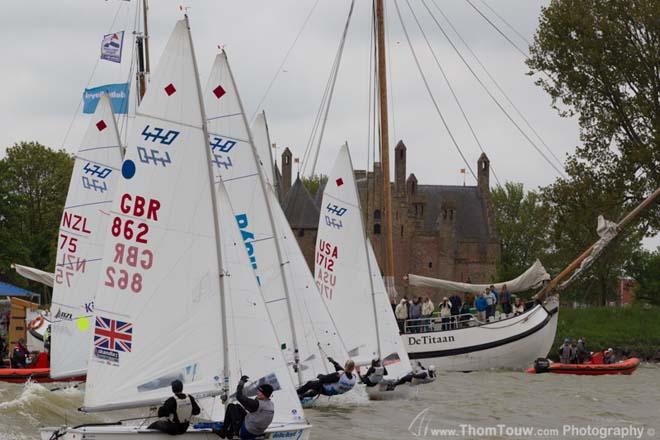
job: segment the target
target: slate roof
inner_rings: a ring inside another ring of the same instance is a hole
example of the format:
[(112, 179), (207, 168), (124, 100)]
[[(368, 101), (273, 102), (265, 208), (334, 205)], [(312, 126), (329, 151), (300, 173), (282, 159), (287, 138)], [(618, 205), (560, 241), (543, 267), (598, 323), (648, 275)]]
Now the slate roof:
[(317, 229), (319, 219), (320, 211), (299, 177), (298, 177), (285, 197), (282, 206), (287, 219), (292, 229)]
[(475, 239), (481, 241), (489, 240), (487, 210), (485, 201), (480, 195), (478, 188), (474, 186), (424, 185), (417, 185), (416, 193), (425, 200), (424, 213), (424, 230), (437, 230), (443, 214), (443, 205), (448, 204), (454, 208), (455, 217), (454, 222), (456, 226), (457, 238), (462, 239)]

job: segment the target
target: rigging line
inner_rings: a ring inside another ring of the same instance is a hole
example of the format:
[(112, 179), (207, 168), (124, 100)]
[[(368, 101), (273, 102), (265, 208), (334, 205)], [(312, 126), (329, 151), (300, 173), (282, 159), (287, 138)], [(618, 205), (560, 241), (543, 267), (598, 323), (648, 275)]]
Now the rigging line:
[(406, 28), (398, 5), (398, 1), (395, 0), (394, 3), (402, 28), (408, 44), (411, 50), (413, 57), (423, 81), (430, 98), (439, 116), (453, 143), (466, 166), (477, 182), (478, 179), (472, 168), (464, 155), (442, 113), (432, 93), (427, 80), (423, 72), (415, 51)]
[[(67, 140), (83, 102), (82, 96), (78, 102), (77, 106), (67, 130), (63, 139), (61, 146), (64, 150), (66, 145)], [(92, 72), (87, 80), (85, 88), (88, 88), (95, 74), (97, 68), (101, 60), (100, 56), (98, 56), (94, 65)], [(123, 2), (121, 2), (114, 16), (111, 24), (107, 32), (110, 33), (112, 28), (113, 28), (120, 12), (123, 6)]]
[(485, 0), (481, 0), (481, 3), (503, 22), (520, 38), (529, 46), (533, 45), (532, 44), (525, 36), (514, 27), (506, 20), (491, 7)]
[(525, 51), (521, 49), (494, 23), (485, 15), (469, 0), (464, 0), (485, 20), (501, 35), (520, 53), (527, 59), (530, 55)]
[[(130, 61), (127, 81), (128, 85), (128, 95), (130, 98), (133, 83), (132, 78), (134, 74), (134, 69), (136, 65), (135, 48), (135, 33), (132, 38)], [(120, 138), (120, 142), (126, 149), (127, 145), (127, 141), (129, 120), (129, 112), (130, 100), (127, 104), (127, 112), (125, 116), (120, 118), (119, 128)], [(138, 26), (139, 14), (139, 4), (136, 4), (136, 7), (133, 25), (133, 30)], [(128, 16), (128, 9), (127, 14)]]
[(331, 87), (325, 111), (317, 146), (315, 151), (315, 155), (311, 170), (313, 176), (316, 167), (326, 125), (331, 104), (336, 81), (338, 74), (347, 34), (354, 9), (355, 0), (352, 0), (343, 33), (338, 54), (337, 66)]
[[(408, 6), (414, 19), (418, 26), (423, 37), (426, 42), (429, 49), (454, 99), (474, 139), (482, 153), (487, 154), (475, 131), (459, 99), (455, 92), (453, 87), (436, 54), (425, 32), (424, 31), (418, 18), (411, 6), (410, 2), (406, 0)], [(496, 174), (492, 164), (490, 168), (498, 185), (502, 185)]]
[(307, 15), (300, 29), (291, 45), (287, 51), (275, 74), (271, 80), (267, 88), (256, 107), (254, 113), (250, 119), (251, 123), (254, 121), (263, 103), (267, 97), (271, 89), (282, 70), (292, 51), (297, 43), (312, 15), (318, 4), (320, 0), (316, 0), (314, 4)]
[(307, 167), (309, 156), (318, 128), (320, 121), (323, 109), (326, 101), (330, 83), (335, 69), (337, 58), (335, 57), (333, 64), (330, 71), (330, 74), (326, 83), (323, 95), (322, 96), (321, 102), (317, 111), (310, 135), (308, 139), (304, 154), (303, 155), (303, 169), (306, 169)]
[(481, 67), (489, 78), (511, 106), (519, 117), (525, 122), (525, 124), (553, 157), (563, 170), (563, 163), (556, 155), (540, 135), (534, 128), (529, 121), (509, 97), (508, 95), (489, 71), (459, 32), (447, 15), (441, 10), (434, 0), (434, 5), (439, 12), (469, 52)]
[(457, 48), (428, 6), (426, 0), (422, 0), (422, 3), (425, 7), (440, 30), (452, 47), (453, 49), (473, 76), (492, 100), (522, 135), (543, 158), (560, 176), (565, 178), (566, 176), (563, 170), (563, 167), (559, 168), (547, 157), (530, 137), (524, 132), (520, 126), (505, 109), (486, 86)]

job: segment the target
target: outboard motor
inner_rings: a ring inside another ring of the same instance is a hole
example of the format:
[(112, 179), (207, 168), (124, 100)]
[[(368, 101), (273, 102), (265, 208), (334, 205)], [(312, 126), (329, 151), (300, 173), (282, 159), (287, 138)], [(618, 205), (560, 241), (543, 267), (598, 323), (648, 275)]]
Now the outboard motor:
[(534, 362), (534, 368), (536, 373), (544, 373), (549, 371), (550, 369), (550, 361), (546, 358), (537, 358)]

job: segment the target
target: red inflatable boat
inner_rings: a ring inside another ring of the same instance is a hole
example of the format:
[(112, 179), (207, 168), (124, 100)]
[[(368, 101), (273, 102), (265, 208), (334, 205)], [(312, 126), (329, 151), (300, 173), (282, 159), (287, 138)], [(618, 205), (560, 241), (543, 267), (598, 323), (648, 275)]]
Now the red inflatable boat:
[(28, 368), (14, 369), (16, 368), (0, 368), (0, 381), (14, 383), (23, 383), (29, 380), (40, 383), (68, 381), (85, 381), (85, 376), (54, 380), (50, 378), (50, 369), (47, 354), (42, 352), (38, 356), (37, 360), (34, 365)]
[(579, 364), (568, 364), (552, 362), (546, 359), (537, 359), (533, 367), (526, 371), (533, 374), (547, 373), (564, 374), (589, 375), (630, 375), (636, 370), (640, 362), (638, 358), (630, 358), (624, 361), (608, 364), (603, 363), (603, 354), (599, 352), (594, 354), (591, 360), (585, 363)]

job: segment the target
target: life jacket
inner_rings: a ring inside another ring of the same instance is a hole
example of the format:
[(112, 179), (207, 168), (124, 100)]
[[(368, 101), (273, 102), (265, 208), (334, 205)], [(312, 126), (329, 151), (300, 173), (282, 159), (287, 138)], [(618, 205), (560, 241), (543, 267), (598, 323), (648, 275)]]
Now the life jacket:
[(269, 398), (264, 400), (258, 400), (259, 406), (256, 412), (247, 412), (244, 421), (245, 428), (250, 433), (256, 436), (263, 434), (274, 418), (274, 404)]
[(356, 383), (356, 374), (352, 373), (351, 378), (348, 377), (344, 371), (342, 371), (338, 381), (333, 383), (323, 385), (325, 391), (327, 395), (334, 395), (346, 393), (352, 389)]
[(173, 415), (170, 416), (170, 420), (174, 422), (178, 419), (178, 423), (189, 423), (192, 417), (192, 402), (190, 396), (186, 395), (186, 398), (181, 399), (177, 396), (174, 397), (177, 405), (176, 411), (176, 420)]
[(384, 377), (384, 371), (385, 371), (384, 367), (380, 366), (376, 367), (374, 367), (374, 372), (370, 374), (367, 378), (373, 385), (382, 381)]

